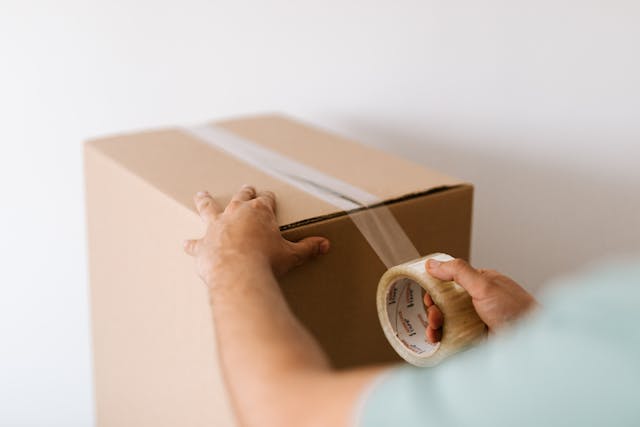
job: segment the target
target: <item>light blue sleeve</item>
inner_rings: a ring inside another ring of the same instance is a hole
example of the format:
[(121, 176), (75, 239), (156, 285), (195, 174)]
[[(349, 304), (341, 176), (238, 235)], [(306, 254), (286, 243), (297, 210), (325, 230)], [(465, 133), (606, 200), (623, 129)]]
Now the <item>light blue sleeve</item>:
[(508, 332), (492, 339), (485, 344), (455, 356), (434, 368), (399, 367), (386, 374), (367, 392), (358, 417), (358, 427), (409, 426), (494, 426), (524, 427), (559, 426), (640, 426), (640, 263), (607, 267), (567, 282), (542, 299), (543, 309)]

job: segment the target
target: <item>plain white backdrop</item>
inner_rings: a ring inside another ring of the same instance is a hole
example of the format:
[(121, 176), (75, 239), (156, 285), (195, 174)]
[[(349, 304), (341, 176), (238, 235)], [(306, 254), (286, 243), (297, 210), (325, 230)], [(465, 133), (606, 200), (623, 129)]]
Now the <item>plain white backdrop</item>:
[(550, 277), (568, 273), (602, 257), (640, 251), (640, 7), (636, 1), (487, 1), (337, 0), (311, 1), (261, 0), (0, 1), (0, 426), (91, 426), (93, 421), (81, 144), (88, 137), (116, 131), (194, 122), (256, 112), (281, 111), (465, 179), (477, 185), (474, 225), (473, 259), (476, 264), (503, 270), (534, 291)]

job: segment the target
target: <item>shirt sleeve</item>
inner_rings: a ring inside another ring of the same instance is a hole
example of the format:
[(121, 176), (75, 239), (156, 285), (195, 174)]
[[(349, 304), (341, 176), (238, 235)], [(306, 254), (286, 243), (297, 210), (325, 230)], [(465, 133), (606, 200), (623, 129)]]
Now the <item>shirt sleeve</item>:
[(574, 279), (559, 286), (553, 286), (554, 292), (543, 298), (543, 308), (507, 332), (491, 339), (485, 344), (456, 355), (434, 368), (417, 368), (406, 365), (391, 370), (378, 379), (363, 397), (356, 424), (361, 427), (404, 426), (510, 426), (639, 426), (640, 420), (640, 263), (620, 265), (592, 272), (589, 276)]

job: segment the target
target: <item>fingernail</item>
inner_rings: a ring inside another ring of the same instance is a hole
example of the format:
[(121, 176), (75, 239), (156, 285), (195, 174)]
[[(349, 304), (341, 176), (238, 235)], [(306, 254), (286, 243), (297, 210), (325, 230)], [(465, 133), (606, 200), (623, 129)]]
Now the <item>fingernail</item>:
[(208, 192), (206, 191), (201, 191), (197, 192), (196, 196), (200, 197), (204, 197), (208, 195)]
[(427, 265), (428, 269), (437, 269), (441, 264), (441, 262), (437, 260), (433, 259), (429, 259), (427, 262)]
[(319, 246), (321, 255), (322, 254), (326, 254), (329, 250), (330, 246), (330, 244), (328, 240), (325, 240), (321, 242)]

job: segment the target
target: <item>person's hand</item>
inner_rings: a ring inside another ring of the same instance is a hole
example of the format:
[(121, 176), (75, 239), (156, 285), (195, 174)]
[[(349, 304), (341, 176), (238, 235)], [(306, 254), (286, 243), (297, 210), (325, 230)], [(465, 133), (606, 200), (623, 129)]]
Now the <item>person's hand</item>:
[(185, 251), (196, 258), (198, 273), (209, 287), (213, 286), (215, 274), (225, 269), (240, 268), (239, 269), (268, 267), (278, 277), (293, 268), (318, 255), (327, 253), (329, 249), (329, 241), (322, 237), (309, 237), (296, 242), (290, 242), (282, 237), (275, 215), (276, 203), (274, 192), (266, 191), (257, 193), (253, 186), (244, 185), (233, 197), (229, 204), (223, 210), (206, 191), (197, 193), (194, 199), (198, 212), (207, 226), (205, 236), (197, 240), (187, 240), (184, 244)]
[(436, 343), (440, 341), (442, 337), (443, 314), (437, 305), (435, 305), (431, 297), (428, 293), (425, 293), (423, 300), (427, 313), (428, 324), (425, 331), (427, 341), (431, 343)]
[[(494, 270), (476, 269), (463, 260), (459, 259), (445, 262), (429, 259), (425, 266), (429, 274), (441, 280), (449, 281), (453, 280), (464, 288), (470, 294), (475, 309), (481, 319), (488, 327), (490, 332), (495, 332), (515, 321), (537, 306), (537, 302), (532, 295), (511, 279)], [(439, 341), (441, 337), (441, 327), (444, 320), (441, 312), (427, 293), (424, 302), (428, 312), (429, 326), (426, 331), (427, 341), (434, 343)]]

